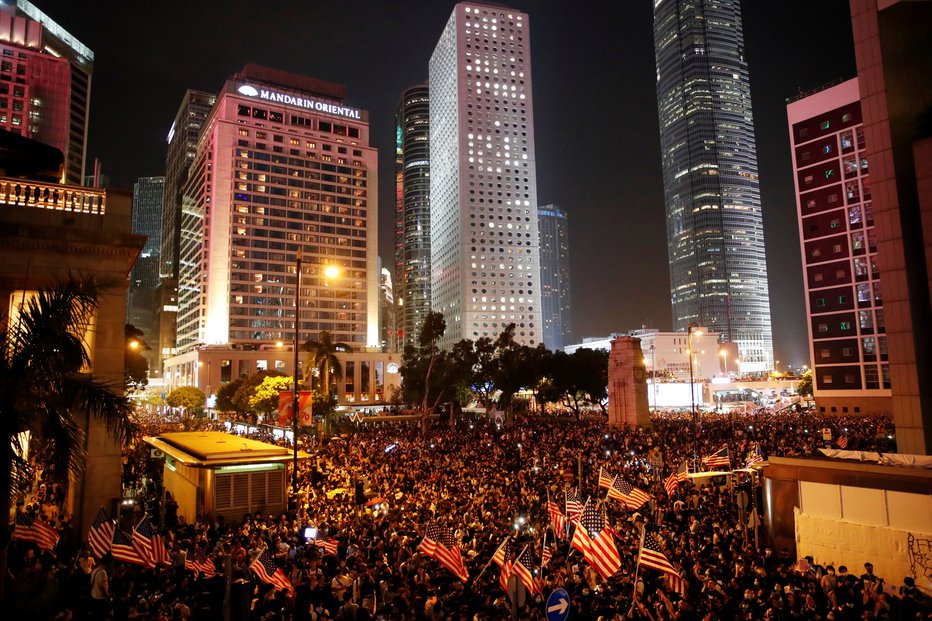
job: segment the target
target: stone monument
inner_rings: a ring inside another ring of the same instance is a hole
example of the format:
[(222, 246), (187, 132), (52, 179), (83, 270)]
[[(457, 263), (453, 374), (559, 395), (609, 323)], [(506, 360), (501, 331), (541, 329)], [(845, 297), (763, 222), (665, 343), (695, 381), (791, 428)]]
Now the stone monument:
[(620, 428), (639, 425), (646, 427), (650, 426), (648, 397), (646, 379), (647, 375), (644, 357), (640, 345), (640, 339), (626, 336), (619, 336), (611, 342), (608, 373), (608, 421), (610, 426)]

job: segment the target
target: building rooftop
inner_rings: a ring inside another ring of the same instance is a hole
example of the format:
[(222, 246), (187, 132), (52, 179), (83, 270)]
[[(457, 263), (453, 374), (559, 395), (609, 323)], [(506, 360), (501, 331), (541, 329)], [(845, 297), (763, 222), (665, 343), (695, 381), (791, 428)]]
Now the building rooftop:
[[(196, 432), (178, 432), (168, 433), (155, 437), (145, 437), (144, 441), (182, 464), (190, 466), (202, 466), (224, 465), (234, 463), (281, 462), (294, 458), (292, 448), (279, 446), (222, 432), (204, 431)], [(300, 450), (297, 457), (304, 460), (310, 456)]]

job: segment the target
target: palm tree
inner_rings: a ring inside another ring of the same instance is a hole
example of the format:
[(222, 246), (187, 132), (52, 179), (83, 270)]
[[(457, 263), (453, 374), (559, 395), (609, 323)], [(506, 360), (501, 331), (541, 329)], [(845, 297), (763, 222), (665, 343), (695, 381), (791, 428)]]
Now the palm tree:
[(321, 382), (321, 394), (325, 399), (330, 396), (331, 378), (342, 379), (343, 375), (343, 367), (336, 355), (337, 352), (348, 352), (353, 350), (348, 344), (333, 341), (332, 336), (328, 331), (321, 331), (317, 341), (309, 340), (303, 346), (304, 350), (308, 352), (307, 362), (305, 366), (305, 373), (304, 382), (309, 385), (310, 381), (309, 373), (315, 368), (320, 372)]
[[(0, 334), (0, 514), (3, 518), (0, 528), (6, 528), (14, 495), (27, 489), (33, 478), (32, 468), (24, 457), (28, 444), (48, 456), (47, 470), (63, 484), (83, 471), (85, 458), (85, 439), (80, 420), (91, 418), (101, 420), (114, 437), (125, 444), (130, 438), (134, 429), (129, 417), (132, 407), (129, 400), (121, 394), (121, 386), (96, 382), (87, 371), (92, 362), (85, 338), (91, 328), (104, 287), (92, 277), (69, 276), (64, 280), (39, 292), (23, 306), (18, 317), (0, 319), (3, 330)], [(6, 575), (8, 535), (0, 538), (0, 600), (3, 595), (3, 580)]]

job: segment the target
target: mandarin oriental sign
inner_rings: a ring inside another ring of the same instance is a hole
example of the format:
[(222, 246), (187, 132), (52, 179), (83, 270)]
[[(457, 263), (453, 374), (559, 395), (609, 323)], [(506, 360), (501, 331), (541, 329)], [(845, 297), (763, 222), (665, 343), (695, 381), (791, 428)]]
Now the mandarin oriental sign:
[(352, 119), (361, 120), (361, 110), (314, 99), (306, 98), (244, 84), (237, 88), (238, 93), (268, 101), (323, 113)]

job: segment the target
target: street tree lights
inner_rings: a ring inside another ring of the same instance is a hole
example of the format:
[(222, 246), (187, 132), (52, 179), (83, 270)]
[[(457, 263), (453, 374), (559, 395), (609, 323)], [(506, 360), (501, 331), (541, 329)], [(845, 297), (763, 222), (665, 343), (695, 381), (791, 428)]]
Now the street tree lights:
[(702, 332), (697, 322), (691, 322), (688, 326), (688, 351), (689, 355), (690, 389), (691, 406), (693, 423), (693, 435), (694, 471), (698, 471), (698, 413), (696, 408), (694, 390), (693, 355), (693, 344), (692, 339), (693, 335), (701, 336)]

